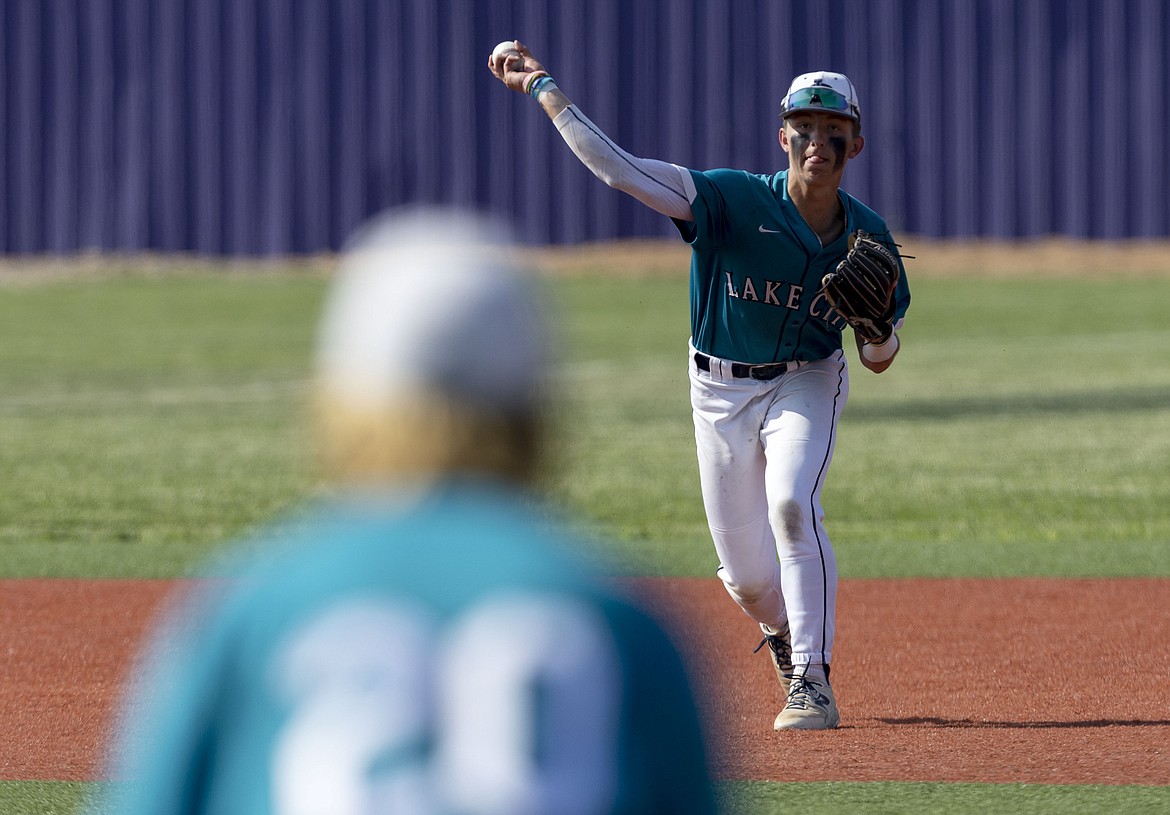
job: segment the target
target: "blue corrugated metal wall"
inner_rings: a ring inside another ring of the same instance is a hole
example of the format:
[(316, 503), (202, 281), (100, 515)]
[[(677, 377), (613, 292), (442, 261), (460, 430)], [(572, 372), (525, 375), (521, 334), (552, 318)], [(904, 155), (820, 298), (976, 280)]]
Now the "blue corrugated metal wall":
[(825, 0), (815, 4), (758, 0), (186, 0), (0, 0), (0, 251), (11, 253), (153, 250), (245, 255), (312, 252), (334, 248), (365, 214), (406, 201), (480, 204), (516, 217), (528, 241), (557, 242), (674, 234), (666, 220), (597, 182), (577, 163), (532, 101), (504, 90), (484, 68), (493, 43), (513, 35), (527, 41), (586, 113), (629, 151), (698, 168), (733, 166), (765, 173), (785, 165), (775, 141), (777, 101), (793, 74), (820, 67), (843, 70), (855, 78), (865, 114), (866, 149), (847, 172), (846, 185), (904, 232), (936, 237), (1065, 235), (1097, 238), (1166, 237), (1170, 232), (1166, 199), (1170, 14), (1162, 0)]

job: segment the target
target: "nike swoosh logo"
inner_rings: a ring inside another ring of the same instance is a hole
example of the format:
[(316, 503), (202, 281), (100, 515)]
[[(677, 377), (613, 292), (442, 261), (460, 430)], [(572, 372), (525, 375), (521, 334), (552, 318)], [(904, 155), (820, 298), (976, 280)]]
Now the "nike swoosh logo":
[(777, 230), (769, 229), (762, 225), (759, 225), (759, 232), (764, 233), (768, 233), (779, 234), (782, 230)]

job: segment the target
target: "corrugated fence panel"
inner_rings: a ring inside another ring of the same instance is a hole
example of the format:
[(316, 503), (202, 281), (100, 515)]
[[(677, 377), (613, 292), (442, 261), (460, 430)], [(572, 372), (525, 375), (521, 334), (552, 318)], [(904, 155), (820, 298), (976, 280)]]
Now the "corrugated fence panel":
[[(1162, 0), (1146, 0), (1138, 4), (1135, 23), (1138, 32), (1134, 42), (1138, 42), (1137, 78), (1142, 85), (1161, 90), (1144, 95), (1144, 103), (1137, 112), (1138, 130), (1151, 134), (1163, 133), (1170, 122), (1170, 94), (1165, 90), (1170, 84), (1170, 13)], [(1170, 235), (1170, 208), (1167, 204), (1170, 175), (1170, 158), (1165, 150), (1155, 149), (1146, 151), (1147, 164), (1139, 172), (1138, 199), (1141, 209), (1136, 236), (1147, 238)], [(1152, 135), (1149, 140), (1157, 142), (1158, 138)]]
[(670, 222), (595, 180), (575, 159), (531, 100), (505, 91), (484, 69), (494, 42), (513, 35), (529, 43), (584, 112), (629, 151), (701, 169), (729, 166), (767, 173), (785, 165), (777, 144), (777, 102), (794, 74), (824, 67), (849, 73), (861, 91), (866, 148), (846, 174), (846, 187), (885, 215), (897, 231), (930, 236), (1149, 238), (1170, 236), (1170, 162), (1161, 143), (1170, 125), (1170, 12), (1162, 0), (829, 0), (815, 7), (784, 0), (295, 0), (0, 0), (0, 252), (156, 251), (235, 255), (308, 253), (339, 248), (355, 224), (381, 208), (414, 202), (479, 205), (512, 216), (525, 240), (544, 243), (675, 234)]

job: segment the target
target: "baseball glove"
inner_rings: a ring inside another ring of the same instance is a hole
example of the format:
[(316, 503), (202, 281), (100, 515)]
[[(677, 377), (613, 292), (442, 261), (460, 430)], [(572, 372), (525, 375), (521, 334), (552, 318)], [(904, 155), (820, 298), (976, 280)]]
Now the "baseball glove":
[(879, 344), (888, 340), (892, 334), (895, 309), (895, 290), (900, 277), (900, 266), (892, 251), (867, 233), (859, 231), (852, 238), (852, 246), (846, 257), (822, 279), (823, 292), (830, 305), (854, 330), (865, 342)]

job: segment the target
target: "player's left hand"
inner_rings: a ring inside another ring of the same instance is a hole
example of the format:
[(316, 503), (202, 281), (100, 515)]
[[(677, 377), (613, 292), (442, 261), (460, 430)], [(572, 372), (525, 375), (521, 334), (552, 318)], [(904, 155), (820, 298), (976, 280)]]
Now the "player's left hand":
[(514, 45), (523, 59), (518, 59), (513, 55), (495, 54), (489, 55), (488, 64), (489, 71), (509, 88), (524, 94), (526, 84), (532, 73), (539, 71), (546, 72), (544, 66), (533, 56), (531, 51), (524, 44), (517, 40)]
[(824, 294), (831, 307), (846, 320), (860, 339), (867, 343), (882, 344), (891, 338), (896, 307), (895, 292), (901, 274), (899, 263), (891, 250), (866, 233), (858, 231), (853, 239), (853, 245), (848, 254), (833, 271), (824, 276), (822, 282)]

